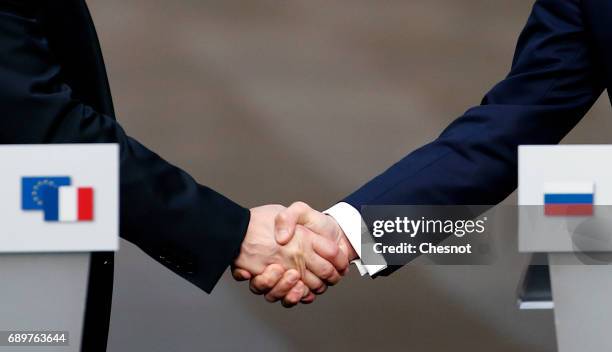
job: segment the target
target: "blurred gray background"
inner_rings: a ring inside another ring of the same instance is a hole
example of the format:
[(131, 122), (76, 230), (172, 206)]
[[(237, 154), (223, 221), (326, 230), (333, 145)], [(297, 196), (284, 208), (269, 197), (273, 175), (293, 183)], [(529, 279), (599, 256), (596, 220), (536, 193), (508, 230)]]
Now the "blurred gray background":
[[(442, 128), (472, 105), (478, 104), (484, 92), (508, 72), (517, 36), (528, 16), (533, 1), (501, 0), (307, 0), (218, 0), (89, 0), (104, 52), (118, 117), (129, 133), (206, 184), (246, 206), (304, 200), (321, 209), (334, 203), (412, 150), (436, 137)], [(286, 310), (249, 293), (246, 283), (236, 283), (226, 274), (210, 296), (174, 275), (124, 240), (117, 259), (109, 351), (334, 351), (367, 350), (442, 351), (555, 351), (553, 315), (548, 311), (519, 312), (516, 307), (514, 292), (526, 259), (517, 254), (516, 237), (509, 236), (500, 243), (503, 255), (493, 266), (408, 266), (388, 278), (373, 280), (358, 277), (356, 270), (312, 305)], [(607, 99), (602, 99), (566, 140), (570, 143), (610, 143), (612, 127)]]

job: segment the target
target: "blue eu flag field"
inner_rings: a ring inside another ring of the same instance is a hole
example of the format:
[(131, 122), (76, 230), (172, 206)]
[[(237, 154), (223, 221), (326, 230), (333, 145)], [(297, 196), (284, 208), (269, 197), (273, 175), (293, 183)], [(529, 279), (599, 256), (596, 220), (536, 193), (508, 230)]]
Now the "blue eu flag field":
[(47, 177), (44, 176), (40, 177), (22, 177), (22, 210), (44, 210), (44, 199), (43, 195), (45, 194), (44, 189), (50, 187), (57, 188), (61, 186), (66, 186), (71, 184), (71, 179), (67, 176), (53, 176)]

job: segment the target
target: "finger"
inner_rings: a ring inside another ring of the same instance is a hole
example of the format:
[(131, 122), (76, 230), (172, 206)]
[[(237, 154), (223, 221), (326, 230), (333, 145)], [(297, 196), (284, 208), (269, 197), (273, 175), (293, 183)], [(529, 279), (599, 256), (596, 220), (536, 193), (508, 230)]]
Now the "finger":
[(323, 281), (330, 284), (336, 284), (340, 279), (340, 274), (330, 262), (317, 254), (314, 250), (314, 242), (322, 239), (320, 247), (325, 247), (320, 250), (330, 256), (337, 256), (340, 251), (337, 245), (329, 240), (317, 235), (309, 229), (301, 225), (296, 228), (296, 235), (300, 239), (299, 243), (301, 248), (298, 251), (298, 255), (294, 255), (294, 267), (301, 269), (301, 275), (304, 279), (307, 275), (305, 273), (307, 269)]
[[(346, 270), (344, 270), (339, 273), (343, 276), (346, 276), (350, 271), (350, 261), (349, 261), (345, 269)], [(347, 255), (347, 259), (348, 261), (348, 257)]]
[(342, 277), (332, 264), (315, 253), (310, 251), (307, 255), (306, 264), (306, 268), (323, 281), (328, 284), (333, 285), (339, 282)]
[(318, 277), (309, 270), (305, 270), (304, 274), (302, 277), (302, 281), (308, 288), (312, 293), (317, 294), (321, 294), (325, 292), (328, 286)]
[(319, 213), (303, 202), (295, 202), (287, 208), (279, 213), (275, 218), (275, 238), (278, 244), (283, 245), (288, 243), (293, 236), (297, 224), (305, 225), (313, 223), (316, 223), (316, 215)]
[(275, 302), (281, 299), (287, 295), (296, 285), (300, 279), (300, 275), (297, 270), (291, 269), (286, 271), (282, 277), (278, 282), (264, 297), (267, 301), (271, 302)]
[(330, 262), (335, 268), (339, 272), (343, 275), (345, 274), (349, 266), (348, 254), (341, 250), (339, 248), (337, 244), (326, 238), (321, 236), (315, 236), (313, 239), (313, 248), (316, 253), (324, 259)]
[(233, 276), (235, 280), (240, 281), (250, 280), (252, 277), (252, 275), (247, 271), (243, 269), (237, 268), (233, 268), (232, 272), (232, 276)]
[(307, 289), (305, 285), (300, 280), (297, 285), (282, 299), (282, 305), (287, 308), (292, 307), (299, 303), (302, 298), (306, 296), (305, 291)]
[(262, 294), (267, 292), (271, 290), (277, 283), (281, 278), (285, 272), (284, 268), (280, 265), (276, 264), (272, 264), (267, 266), (262, 274), (256, 276), (250, 280), (250, 284), (249, 286), (251, 291), (256, 294)]
[(307, 304), (313, 303), (316, 298), (316, 296), (314, 293), (310, 292), (307, 295), (301, 299), (300, 303)]
[(339, 249), (339, 245), (327, 238), (317, 235), (309, 229), (300, 225), (295, 230), (300, 233), (300, 237), (309, 238), (312, 240), (312, 245), (313, 251), (304, 251), (303, 253), (308, 257), (304, 259), (307, 268), (320, 278), (331, 284), (337, 283), (340, 279), (340, 272), (345, 272), (349, 264), (347, 254)]

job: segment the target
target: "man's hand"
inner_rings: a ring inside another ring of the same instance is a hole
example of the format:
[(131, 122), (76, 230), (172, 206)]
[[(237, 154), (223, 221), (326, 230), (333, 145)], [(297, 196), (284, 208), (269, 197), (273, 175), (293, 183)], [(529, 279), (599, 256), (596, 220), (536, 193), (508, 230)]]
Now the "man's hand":
[(307, 204), (303, 202), (295, 202), (289, 207), (279, 213), (275, 219), (275, 234), (276, 240), (279, 244), (283, 245), (289, 242), (294, 234), (297, 226), (301, 225), (320, 235), (325, 237), (338, 244), (341, 250), (348, 254), (349, 260), (355, 260), (358, 256), (348, 240), (342, 229), (335, 220), (331, 217), (313, 209)]
[(326, 283), (333, 284), (337, 283), (348, 267), (348, 260), (345, 252), (340, 250), (338, 244), (325, 237), (319, 236), (304, 227), (295, 227), (293, 232), (294, 236), (286, 241), (283, 247), (277, 243), (274, 236), (274, 222), (277, 215), (286, 208), (279, 205), (269, 205), (251, 209), (251, 220), (239, 255), (234, 264), (233, 276), (238, 280), (251, 279), (251, 290), (258, 294), (266, 293), (265, 298), (270, 301), (282, 299), (285, 306), (291, 306), (296, 304), (301, 300), (305, 303), (313, 302), (315, 293), (322, 293), (326, 288)]
[[(358, 258), (357, 254), (349, 242), (341, 228), (333, 218), (317, 211), (313, 209), (303, 202), (296, 202), (288, 208), (284, 209), (277, 214), (275, 218), (275, 234), (276, 240), (279, 244), (284, 245), (291, 242), (296, 234), (304, 231), (304, 227), (313, 232), (337, 244), (341, 251), (347, 254), (349, 261)], [(250, 285), (260, 292), (274, 292), (274, 295), (269, 298), (286, 300), (289, 298), (293, 299), (295, 294), (294, 290), (298, 289), (299, 285), (293, 284), (289, 277), (283, 276), (275, 271), (274, 268), (268, 268), (265, 272), (252, 278)], [(302, 299), (302, 303), (310, 303), (311, 301)], [(314, 298), (311, 292), (308, 298)], [(323, 292), (314, 292), (318, 294)]]

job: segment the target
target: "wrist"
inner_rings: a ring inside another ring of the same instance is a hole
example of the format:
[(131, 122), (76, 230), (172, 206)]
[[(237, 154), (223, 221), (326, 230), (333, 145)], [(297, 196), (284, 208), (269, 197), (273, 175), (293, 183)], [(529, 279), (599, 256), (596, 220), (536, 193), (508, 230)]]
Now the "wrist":
[(240, 250), (234, 261), (234, 266), (244, 269), (254, 274), (262, 273), (266, 266), (278, 259), (279, 253), (279, 247), (274, 238), (273, 234), (274, 228), (273, 229), (274, 218), (284, 207), (277, 205), (266, 205), (250, 209), (250, 219), (243, 242), (241, 243)]
[(334, 222), (337, 227), (339, 242), (339, 246), (346, 251), (349, 261), (352, 261), (359, 258), (358, 254), (342, 229), (334, 219)]

